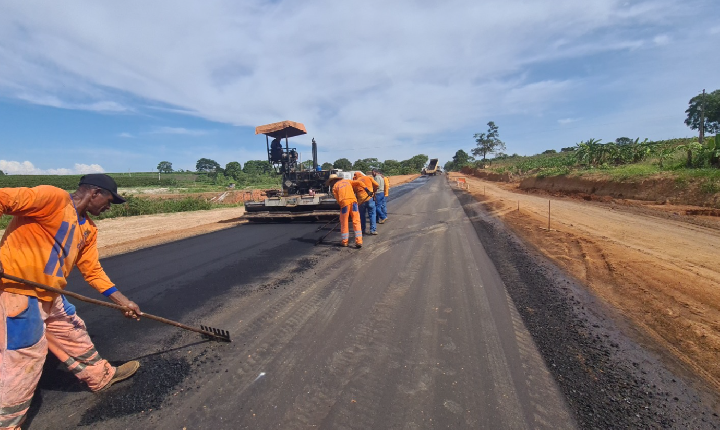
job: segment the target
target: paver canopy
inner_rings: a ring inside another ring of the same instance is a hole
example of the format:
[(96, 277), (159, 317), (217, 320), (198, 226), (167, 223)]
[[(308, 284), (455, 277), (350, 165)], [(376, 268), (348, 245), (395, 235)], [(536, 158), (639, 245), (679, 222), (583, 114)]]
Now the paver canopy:
[(305, 126), (301, 123), (290, 121), (279, 122), (256, 127), (256, 134), (263, 134), (275, 138), (287, 138), (307, 134)]

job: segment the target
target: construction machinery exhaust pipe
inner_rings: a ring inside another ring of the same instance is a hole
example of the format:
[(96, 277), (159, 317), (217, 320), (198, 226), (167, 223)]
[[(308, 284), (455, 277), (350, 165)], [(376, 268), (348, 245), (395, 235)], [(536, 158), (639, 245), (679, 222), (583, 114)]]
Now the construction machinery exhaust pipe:
[(313, 167), (313, 171), (317, 171), (318, 164), (317, 163), (317, 145), (315, 140), (313, 137), (312, 142), (312, 151)]

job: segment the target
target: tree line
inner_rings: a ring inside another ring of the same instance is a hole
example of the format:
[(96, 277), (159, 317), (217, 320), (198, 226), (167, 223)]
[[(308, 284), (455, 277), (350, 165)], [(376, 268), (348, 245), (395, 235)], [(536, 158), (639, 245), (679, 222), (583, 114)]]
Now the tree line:
[[(720, 140), (717, 136), (705, 136), (720, 133), (720, 89), (708, 93), (704, 90), (689, 101), (684, 122), (691, 130), (698, 130), (698, 138), (652, 141), (619, 137), (612, 142), (602, 143), (601, 139), (592, 138), (572, 146), (560, 148), (562, 153), (572, 153), (571, 161), (580, 166), (589, 166), (616, 165), (636, 163), (652, 157), (658, 157), (660, 168), (667, 159), (680, 152), (686, 157), (685, 166), (689, 168), (709, 166), (720, 168)], [(461, 148), (443, 168), (447, 171), (458, 171), (467, 166), (476, 167), (485, 165), (491, 161), (522, 157), (517, 154), (509, 155), (505, 153), (506, 145), (499, 138), (498, 128), (493, 121), (489, 121), (487, 132), (474, 134), (475, 145), (470, 154)], [(542, 154), (558, 153), (555, 149), (547, 149)], [(487, 159), (487, 154), (496, 154), (491, 160)]]
[[(272, 177), (274, 172), (270, 163), (266, 160), (248, 160), (243, 165), (237, 161), (231, 161), (223, 167), (216, 161), (208, 158), (200, 158), (196, 164), (196, 172), (207, 176), (217, 183), (223, 183), (231, 180), (241, 184), (252, 182), (257, 182), (257, 178), (265, 178)], [(325, 162), (320, 165), (323, 170), (340, 169), (347, 171), (356, 170), (367, 172), (373, 169), (377, 169), (387, 175), (398, 175), (419, 173), (430, 158), (424, 154), (418, 154), (409, 159), (400, 161), (392, 160), (380, 161), (376, 158), (357, 159), (354, 163), (346, 158), (337, 159), (333, 163)], [(171, 173), (175, 172), (170, 161), (161, 161), (157, 167), (159, 173)], [(312, 160), (308, 160), (299, 164), (303, 170), (312, 170)]]

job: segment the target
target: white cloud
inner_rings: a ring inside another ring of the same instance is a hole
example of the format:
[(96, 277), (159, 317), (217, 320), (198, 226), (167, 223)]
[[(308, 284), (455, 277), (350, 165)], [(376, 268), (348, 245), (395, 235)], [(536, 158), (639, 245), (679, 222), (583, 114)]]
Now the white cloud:
[(106, 171), (100, 165), (96, 164), (90, 164), (92, 165), (76, 163), (72, 169), (65, 168), (47, 169), (41, 169), (36, 167), (29, 161), (20, 162), (16, 161), (0, 160), (0, 170), (7, 174), (30, 175), (63, 175), (78, 174), (99, 173), (103, 173)]
[(561, 125), (565, 125), (579, 121), (580, 121), (580, 118), (566, 118), (562, 119), (559, 119), (557, 122)]
[(152, 134), (174, 134), (179, 135), (200, 136), (209, 134), (210, 132), (209, 130), (193, 129), (188, 129), (180, 127), (160, 127), (155, 130), (150, 132)]
[(671, 40), (669, 36), (665, 34), (661, 34), (663, 35), (658, 35), (653, 38), (653, 41), (656, 45), (661, 46), (666, 45), (671, 42), (669, 41)]
[(130, 133), (124, 132), (119, 134), (118, 133), (118, 137), (127, 138), (135, 138), (135, 136)]
[(125, 112), (129, 110), (128, 108), (114, 101), (98, 101), (87, 103), (72, 103), (64, 101), (57, 97), (52, 95), (44, 94), (37, 95), (37, 94), (20, 93), (16, 94), (16, 98), (35, 104), (49, 106), (63, 109), (82, 110), (101, 112)]
[(27, 161), (22, 162), (12, 161), (0, 160), (0, 170), (7, 174), (42, 174), (43, 172), (39, 169), (35, 168), (31, 162)]
[(73, 171), (78, 174), (100, 173), (104, 173), (106, 171), (98, 164), (81, 164), (75, 163)]
[[(551, 63), (565, 60), (621, 86), (634, 76), (661, 75), (670, 81), (683, 72), (674, 57), (631, 71), (614, 71), (628, 62), (624, 58), (613, 63), (613, 56), (632, 51), (635, 58), (655, 45), (670, 44), (670, 49), (703, 51), (709, 48), (682, 43), (681, 18), (717, 0), (633, 0), (565, 0), (529, 2), (525, 0), (450, 0), (442, 2), (399, 0), (388, 3), (375, 0), (281, 2), (254, 0), (239, 2), (177, 2), (129, 0), (125, 2), (87, 3), (41, 1), (43, 13), (37, 13), (37, 2), (4, 2), (0, 16), (0, 94), (59, 108), (120, 112), (154, 109), (175, 111), (233, 125), (254, 126), (286, 119), (304, 122), (312, 135), (322, 136), (323, 144), (339, 150), (357, 143), (382, 142), (388, 145), (417, 140), (485, 122), (504, 115), (543, 115), (554, 107), (573, 100), (587, 110), (594, 106), (587, 100), (598, 81), (581, 80)], [(165, 126), (150, 133), (201, 136), (213, 131)], [(570, 109), (547, 120), (566, 116), (590, 116)], [(604, 56), (605, 63), (593, 65), (592, 56)], [(658, 35), (649, 44), (647, 34)]]

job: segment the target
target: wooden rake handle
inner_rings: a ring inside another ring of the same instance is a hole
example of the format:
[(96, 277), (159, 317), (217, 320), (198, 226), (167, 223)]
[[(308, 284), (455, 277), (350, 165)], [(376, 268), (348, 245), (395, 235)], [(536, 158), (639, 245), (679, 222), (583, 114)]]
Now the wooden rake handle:
[[(81, 301), (97, 305), (124, 311), (130, 311), (131, 309), (117, 304), (95, 299), (76, 293), (52, 287), (32, 281), (20, 278), (4, 273), (0, 273), (0, 277), (17, 282), (29, 285), (47, 291), (72, 297)], [(223, 330), (207, 327), (208, 330), (200, 329), (182, 324), (178, 322), (144, 312), (141, 316), (153, 320), (187, 330), (195, 332), (217, 339), (230, 342), (229, 333)]]

